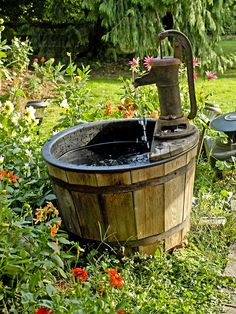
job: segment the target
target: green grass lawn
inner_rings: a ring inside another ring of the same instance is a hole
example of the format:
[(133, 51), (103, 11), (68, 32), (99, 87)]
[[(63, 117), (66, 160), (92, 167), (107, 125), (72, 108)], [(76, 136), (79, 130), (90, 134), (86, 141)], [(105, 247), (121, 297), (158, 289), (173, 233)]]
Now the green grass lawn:
[(203, 89), (205, 93), (212, 93), (212, 96), (210, 96), (209, 100), (214, 103), (219, 105), (222, 111), (223, 112), (227, 112), (236, 111), (236, 69), (232, 70), (230, 70), (223, 74), (219, 74), (217, 79), (213, 81), (205, 81), (202, 79), (198, 79), (196, 83), (196, 89), (197, 91)]
[[(214, 81), (206, 80), (199, 78), (196, 82), (196, 92), (197, 92), (203, 89), (205, 93), (212, 93), (209, 99), (212, 102), (218, 104), (221, 108), (223, 112), (228, 112), (236, 110), (236, 69), (231, 70), (223, 74), (217, 74), (218, 78)], [(117, 78), (105, 78), (107, 77), (99, 78), (91, 78), (88, 85), (91, 90), (91, 101), (95, 103), (102, 102), (106, 102), (106, 100), (119, 100), (122, 95), (122, 82)]]
[(236, 51), (236, 36), (232, 36), (226, 39), (223, 39), (220, 44), (220, 46), (223, 50), (226, 55), (231, 53), (235, 53)]
[(115, 100), (115, 101), (120, 99), (122, 95), (122, 83), (119, 77), (115, 78), (105, 77), (91, 77), (90, 81), (88, 83), (88, 88), (90, 89), (91, 93), (90, 92), (91, 100), (92, 102), (97, 103), (101, 102), (103, 103), (107, 101), (108, 100)]

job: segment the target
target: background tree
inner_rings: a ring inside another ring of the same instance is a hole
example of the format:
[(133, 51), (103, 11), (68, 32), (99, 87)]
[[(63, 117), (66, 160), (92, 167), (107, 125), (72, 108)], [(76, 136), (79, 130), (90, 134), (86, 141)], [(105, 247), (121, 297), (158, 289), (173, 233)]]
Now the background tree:
[(60, 58), (67, 51), (71, 51), (73, 55), (78, 57), (87, 56), (94, 58), (98, 57), (107, 59), (112, 58), (116, 60), (120, 56), (134, 55), (142, 57), (146, 55), (158, 55), (158, 48), (157, 35), (161, 30), (173, 28), (181, 31), (186, 34), (192, 43), (195, 56), (200, 57), (203, 65), (214, 65), (218, 70), (223, 66), (231, 65), (236, 59), (233, 55), (229, 61), (223, 57), (218, 44), (221, 37), (225, 31), (234, 32), (236, 5), (234, 0), (197, 0), (193, 2), (185, 0), (82, 0), (64, 0), (60, 1), (52, 0), (21, 0), (17, 2), (10, 0), (2, 0), (2, 6), (0, 10), (0, 17), (5, 17), (12, 29), (30, 37), (36, 54), (52, 56)]

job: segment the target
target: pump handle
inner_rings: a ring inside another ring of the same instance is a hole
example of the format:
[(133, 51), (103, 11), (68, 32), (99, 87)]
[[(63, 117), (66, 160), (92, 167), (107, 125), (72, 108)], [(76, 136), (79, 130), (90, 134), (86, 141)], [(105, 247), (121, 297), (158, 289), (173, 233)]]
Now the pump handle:
[(175, 41), (174, 52), (174, 57), (178, 58), (182, 61), (182, 49), (180, 48), (184, 47), (185, 51), (185, 61), (187, 68), (188, 85), (189, 89), (189, 93), (191, 108), (188, 118), (191, 119), (195, 118), (195, 117), (197, 113), (197, 105), (195, 93), (194, 79), (193, 64), (193, 57), (191, 44), (189, 40), (186, 36), (186, 35), (181, 32), (174, 30), (168, 30), (161, 32), (157, 35), (160, 41), (169, 36), (174, 37)]

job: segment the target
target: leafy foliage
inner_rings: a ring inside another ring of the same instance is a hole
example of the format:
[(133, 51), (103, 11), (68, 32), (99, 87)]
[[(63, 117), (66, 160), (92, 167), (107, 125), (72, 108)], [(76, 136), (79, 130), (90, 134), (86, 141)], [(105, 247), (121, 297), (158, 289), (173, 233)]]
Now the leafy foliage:
[[(79, 243), (74, 241), (64, 229), (59, 214), (54, 204), (55, 197), (52, 193), (44, 163), (41, 156), (41, 148), (46, 136), (39, 129), (33, 108), (29, 107), (26, 111), (19, 112), (19, 101), (26, 93), (17, 86), (11, 85), (8, 92), (1, 97), (0, 108), (0, 248), (0, 306), (2, 311), (8, 313), (81, 313), (115, 314), (134, 313), (222, 313), (222, 301), (227, 300), (227, 295), (222, 288), (229, 287), (235, 288), (235, 280), (221, 276), (228, 250), (228, 244), (236, 239), (236, 223), (234, 215), (229, 206), (230, 195), (235, 191), (235, 178), (216, 180), (209, 168), (209, 164), (202, 161), (198, 170), (195, 191), (196, 201), (193, 210), (192, 229), (189, 246), (183, 249), (176, 249), (171, 253), (157, 250), (154, 256), (141, 256), (137, 254), (130, 257), (118, 256), (114, 250), (110, 252), (101, 245), (96, 249), (86, 246), (81, 247)], [(62, 127), (67, 127), (79, 122), (80, 119), (93, 120), (107, 118), (102, 110), (103, 106), (97, 106), (95, 115), (93, 107), (88, 105), (88, 91), (86, 85), (88, 79), (89, 67), (79, 69), (72, 61), (70, 52), (68, 53), (69, 61), (68, 67), (59, 63), (55, 65), (53, 59), (35, 60), (33, 68), (38, 79), (45, 84), (51, 82), (58, 95), (58, 103), (65, 101), (67, 105)], [(131, 87), (132, 81), (124, 81), (123, 106), (138, 115), (142, 115), (142, 109), (135, 103), (140, 98)], [(206, 215), (224, 215), (228, 220), (226, 225), (219, 228), (200, 224), (200, 218)], [(156, 91), (143, 89), (140, 96), (150, 103), (147, 112), (157, 107)], [(2, 73), (11, 71), (3, 64), (8, 64), (6, 51), (1, 66)], [(4, 74), (3, 81), (8, 80)], [(121, 109), (117, 114), (124, 113)]]
[(207, 66), (212, 65), (218, 70), (231, 66), (235, 61), (235, 54), (228, 63), (218, 45), (221, 36), (224, 32), (224, 28), (234, 23), (235, 4), (233, 0), (222, 1), (198, 0), (193, 3), (185, 0), (177, 1), (162, 0), (158, 2), (154, 0), (143, 1), (135, 0), (83, 0), (79, 2), (74, 0), (66, 1), (45, 0), (43, 1), (33, 1), (21, 2), (15, 7), (13, 3), (7, 1), (0, 12), (0, 16), (6, 16), (7, 21), (15, 21), (15, 16), (19, 16), (17, 20), (20, 24), (17, 31), (30, 37), (36, 54), (40, 57), (46, 54), (48, 58), (52, 57), (61, 58), (66, 51), (71, 51), (75, 57), (87, 54), (91, 56), (104, 58), (104, 42), (105, 44), (105, 58), (113, 58), (117, 59), (119, 55), (135, 54), (141, 56), (158, 54), (157, 34), (164, 29), (175, 29), (180, 30), (186, 34), (192, 43), (194, 52)]

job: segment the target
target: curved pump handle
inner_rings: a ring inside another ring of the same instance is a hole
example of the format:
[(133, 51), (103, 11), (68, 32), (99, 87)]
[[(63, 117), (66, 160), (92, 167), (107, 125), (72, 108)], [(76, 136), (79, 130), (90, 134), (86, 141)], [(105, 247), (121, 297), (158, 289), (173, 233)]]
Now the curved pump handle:
[(185, 51), (185, 61), (187, 68), (188, 85), (189, 89), (189, 93), (191, 108), (191, 110), (188, 116), (189, 119), (194, 119), (197, 113), (197, 105), (195, 93), (194, 79), (193, 64), (193, 57), (191, 44), (188, 38), (181, 32), (174, 30), (167, 30), (158, 34), (158, 36), (159, 40), (163, 40), (165, 38), (170, 36), (175, 38), (174, 55), (174, 57), (179, 58), (182, 62), (182, 58), (181, 47), (184, 47)]

